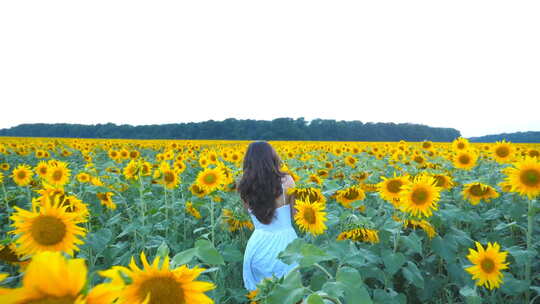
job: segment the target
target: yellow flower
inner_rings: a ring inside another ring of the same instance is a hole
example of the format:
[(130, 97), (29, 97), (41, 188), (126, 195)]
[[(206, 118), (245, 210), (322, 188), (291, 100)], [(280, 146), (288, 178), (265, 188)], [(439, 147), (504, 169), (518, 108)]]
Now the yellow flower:
[(81, 183), (86, 183), (90, 181), (91, 180), (91, 176), (87, 173), (82, 172), (78, 174), (77, 173), (76, 179)]
[(98, 193), (96, 194), (101, 204), (102, 205), (106, 206), (108, 209), (115, 210), (117, 206), (116, 205), (112, 200), (112, 196), (115, 194), (112, 192), (108, 192), (104, 193)]
[(298, 212), (295, 214), (294, 219), (296, 223), (302, 231), (306, 231), (314, 235), (318, 235), (323, 233), (327, 228), (325, 224), (323, 223), (327, 221), (326, 212), (324, 212), (324, 204), (319, 202), (311, 203), (309, 199), (303, 201), (297, 199), (294, 206)]
[(345, 164), (353, 168), (357, 167), (356, 166), (357, 159), (352, 156), (349, 156), (345, 157)]
[(196, 183), (202, 188), (206, 190), (209, 194), (215, 190), (221, 189), (225, 181), (225, 177), (221, 168), (207, 168), (197, 174)]
[(47, 172), (46, 179), (48, 183), (56, 187), (61, 187), (68, 183), (71, 172), (67, 167), (67, 163), (59, 161), (55, 161), (54, 165), (49, 165)]
[(12, 173), (12, 177), (15, 183), (20, 186), (27, 186), (30, 182), (32, 180), (32, 176), (33, 174), (29, 166), (25, 164), (21, 164), (14, 169)]
[(504, 141), (499, 141), (495, 143), (495, 144), (492, 148), (492, 154), (496, 161), (500, 163), (506, 163), (510, 162), (513, 158), (515, 153), (515, 147), (510, 143), (503, 140)]
[(326, 202), (326, 198), (322, 193), (320, 189), (311, 187), (309, 188), (302, 188), (296, 187), (294, 188), (290, 188), (287, 190), (287, 194), (290, 195), (294, 195), (295, 199), (303, 201), (308, 200), (311, 202), (318, 202), (324, 205)]
[(194, 207), (192, 202), (186, 202), (185, 209), (185, 211), (195, 218), (197, 219), (201, 219), (201, 216), (199, 211)]
[[(170, 304), (185, 303), (210, 304), (215, 302), (203, 293), (215, 288), (214, 283), (194, 280), (206, 269), (196, 267), (190, 270), (185, 264), (175, 269), (169, 269), (169, 258), (165, 257), (163, 260), (159, 257), (155, 258), (151, 265), (149, 264), (144, 253), (141, 253), (140, 257), (143, 267), (139, 268), (132, 257), (129, 268), (122, 267), (116, 268), (114, 272), (100, 272), (100, 274), (112, 277), (113, 281), (107, 284), (114, 290), (121, 290), (118, 292), (119, 298), (117, 304)], [(127, 285), (121, 276), (124, 275), (130, 279), (131, 283)], [(122, 289), (117, 288), (120, 285), (124, 285)]]
[(453, 158), (453, 163), (456, 168), (464, 169), (465, 170), (469, 170), (473, 168), (476, 164), (476, 163), (478, 156), (475, 152), (464, 150), (460, 150)]
[(377, 188), (380, 195), (383, 199), (393, 204), (397, 209), (399, 206), (400, 194), (404, 186), (408, 185), (410, 182), (407, 176), (396, 176), (395, 173), (393, 178), (387, 178), (382, 176), (383, 181), (377, 184)]
[(364, 191), (358, 186), (351, 186), (351, 187), (337, 191), (336, 194), (336, 200), (343, 206), (347, 208), (351, 208), (351, 203), (356, 201), (363, 200), (366, 198)]
[(86, 302), (82, 293), (84, 287), (86, 283), (87, 269), (84, 259), (71, 259), (67, 260), (58, 252), (43, 252), (34, 255), (24, 274), (22, 287), (11, 290), (4, 295), (0, 296), (0, 300), (5, 304), (42, 303), (82, 304)]
[(85, 229), (76, 224), (84, 222), (80, 214), (66, 211), (67, 206), (60, 206), (58, 202), (51, 202), (47, 200), (40, 205), (34, 205), (30, 211), (15, 207), (16, 212), (9, 218), (13, 220), (12, 226), (16, 229), (8, 233), (19, 235), (16, 241), (20, 254), (33, 254), (45, 251), (63, 251), (70, 255), (78, 249), (77, 245), (84, 244), (82, 239), (86, 234)]
[(477, 250), (469, 249), (469, 254), (467, 257), (472, 264), (474, 265), (466, 268), (466, 271), (471, 274), (473, 280), (477, 280), (476, 285), (480, 286), (484, 286), (490, 289), (499, 288), (502, 281), (503, 275), (500, 271), (508, 268), (508, 263), (505, 263), (507, 252), (501, 252), (499, 244), (497, 242), (493, 243), (489, 243), (485, 250), (480, 243), (475, 242)]
[(360, 242), (379, 243), (379, 240), (378, 231), (376, 230), (364, 228), (357, 228), (349, 230), (340, 233), (337, 238), (337, 240), (343, 240), (348, 239), (356, 242)]
[(452, 188), (454, 185), (454, 183), (451, 177), (447, 175), (443, 174), (437, 174), (433, 175), (433, 177), (436, 181), (436, 186), (440, 187), (444, 190), (448, 190)]
[(469, 149), (470, 145), (469, 141), (467, 139), (459, 137), (452, 142), (452, 147), (454, 150), (455, 151), (464, 151), (468, 149)]
[(475, 182), (464, 185), (464, 190), (463, 188), (462, 194), (465, 199), (469, 200), (472, 205), (476, 205), (482, 200), (490, 201), (493, 198), (499, 197), (499, 195), (493, 187), (478, 182)]
[(126, 166), (123, 170), (123, 174), (126, 179), (128, 180), (132, 179), (137, 180), (139, 179), (139, 170), (141, 170), (141, 163), (139, 160), (133, 159)]
[(526, 157), (525, 159), (517, 163), (514, 168), (510, 167), (505, 170), (506, 175), (505, 182), (511, 186), (511, 191), (519, 193), (520, 195), (527, 196), (530, 200), (540, 195), (540, 160), (537, 158)]
[(46, 178), (48, 170), (48, 166), (47, 162), (43, 161), (40, 161), (36, 167), (35, 167), (34, 171), (42, 178)]
[(419, 175), (410, 184), (403, 186), (403, 189), (400, 194), (400, 201), (402, 210), (412, 215), (421, 217), (423, 216), (428, 217), (432, 215), (432, 211), (437, 209), (437, 203), (440, 197), (440, 187), (435, 186), (436, 182), (434, 178), (426, 175)]

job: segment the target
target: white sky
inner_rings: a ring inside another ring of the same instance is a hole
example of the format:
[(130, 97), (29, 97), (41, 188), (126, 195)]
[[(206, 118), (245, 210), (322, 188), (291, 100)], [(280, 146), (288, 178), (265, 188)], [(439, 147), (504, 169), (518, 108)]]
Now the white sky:
[(269, 120), (280, 117), (297, 117), (380, 122), (409, 122), (459, 129), (465, 137), (506, 132), (540, 130), (540, 1), (481, 1), (469, 0), (435, 1), (316, 1), (275, 0), (269, 1), (204, 1), (97, 1), (28, 1), (0, 1), (0, 128), (35, 122), (101, 123), (154, 124), (225, 119), (229, 118)]

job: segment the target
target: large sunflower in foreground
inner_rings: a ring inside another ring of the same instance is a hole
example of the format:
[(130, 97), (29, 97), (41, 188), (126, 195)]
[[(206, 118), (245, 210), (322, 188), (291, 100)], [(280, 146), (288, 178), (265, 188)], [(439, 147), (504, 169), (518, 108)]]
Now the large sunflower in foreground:
[(314, 235), (318, 235), (323, 233), (327, 228), (325, 224), (323, 223), (327, 221), (326, 212), (324, 212), (324, 204), (319, 202), (310, 203), (309, 199), (304, 201), (300, 200), (296, 200), (294, 207), (296, 208), (297, 212), (294, 217), (294, 220), (301, 230), (306, 231)]
[(497, 288), (499, 287), (503, 277), (501, 270), (508, 269), (508, 264), (505, 263), (507, 252), (501, 252), (500, 247), (498, 243), (489, 243), (485, 249), (483, 247), (480, 243), (476, 242), (477, 252), (473, 249), (469, 249), (469, 254), (467, 257), (474, 265), (464, 269), (471, 274), (473, 280), (477, 280), (476, 285), (480, 286), (484, 286), (490, 289)]
[(87, 269), (84, 259), (73, 259), (67, 260), (58, 252), (45, 252), (34, 255), (25, 272), (23, 280), (22, 287), (10, 290), (3, 295), (0, 295), (0, 301), (4, 304), (42, 304), (81, 304), (86, 303), (84, 297), (81, 293), (86, 283)]
[(199, 173), (196, 179), (196, 183), (202, 188), (206, 190), (209, 193), (222, 188), (225, 178), (224, 174), (222, 169), (218, 167), (214, 168), (207, 167), (207, 168), (200, 172)]
[(414, 216), (422, 217), (423, 216), (428, 217), (432, 215), (432, 211), (437, 209), (437, 203), (440, 197), (441, 188), (436, 186), (436, 181), (433, 177), (425, 175), (420, 175), (415, 178), (413, 182), (407, 185), (403, 186), (403, 190), (400, 194), (401, 209), (406, 212)]
[[(215, 302), (203, 293), (215, 288), (214, 283), (194, 280), (206, 269), (197, 267), (190, 269), (183, 265), (174, 269), (169, 269), (169, 258), (166, 257), (162, 260), (157, 256), (150, 266), (143, 252), (140, 256), (143, 267), (139, 268), (132, 257), (129, 268), (123, 267), (116, 267), (115, 271), (108, 270), (99, 273), (112, 279), (112, 283), (106, 283), (102, 285), (109, 285), (113, 286), (124, 285), (122, 289), (118, 292), (119, 298), (117, 303), (142, 304), (209, 304)], [(125, 277), (129, 278), (130, 284), (125, 283)]]
[(32, 179), (33, 173), (29, 166), (25, 164), (21, 164), (14, 169), (12, 173), (12, 177), (14, 182), (19, 186), (26, 186), (30, 183)]
[(463, 188), (462, 194), (465, 199), (469, 200), (472, 205), (476, 205), (482, 200), (488, 201), (494, 198), (500, 197), (496, 190), (492, 187), (488, 185), (477, 182), (475, 182), (464, 185), (464, 190)]
[(507, 176), (505, 180), (511, 187), (510, 191), (519, 193), (520, 195), (527, 196), (530, 200), (540, 195), (540, 159), (527, 157), (525, 159), (515, 164), (514, 168), (511, 167), (504, 169)]
[(77, 246), (84, 243), (80, 238), (84, 237), (86, 232), (84, 228), (77, 225), (85, 220), (77, 213), (70, 212), (66, 211), (67, 206), (60, 206), (58, 201), (52, 203), (46, 200), (40, 205), (34, 205), (31, 212), (14, 206), (16, 212), (9, 218), (13, 220), (12, 225), (15, 229), (9, 233), (19, 235), (16, 241), (18, 245), (18, 249), (21, 254), (33, 254), (45, 251), (63, 251), (72, 256), (74, 251), (78, 250)]

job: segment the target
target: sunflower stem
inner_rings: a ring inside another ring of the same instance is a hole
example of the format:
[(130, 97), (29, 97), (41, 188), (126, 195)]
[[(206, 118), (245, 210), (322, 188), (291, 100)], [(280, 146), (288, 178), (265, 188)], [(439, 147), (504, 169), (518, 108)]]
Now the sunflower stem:
[(532, 252), (533, 247), (532, 244), (532, 236), (534, 217), (535, 215), (534, 200), (530, 199), (528, 201), (528, 223), (527, 230), (526, 239), (528, 258), (526, 262), (525, 276), (528, 287), (525, 294), (526, 301), (524, 302), (529, 303), (530, 297), (531, 275), (531, 263), (532, 258), (529, 252)]
[(169, 218), (168, 213), (169, 208), (168, 204), (167, 195), (167, 190), (164, 184), (163, 189), (163, 197), (165, 208), (165, 239), (167, 239), (168, 235)]
[(214, 237), (214, 203), (213, 198), (210, 199), (210, 203), (211, 223), (211, 241), (213, 246), (215, 246)]
[[(141, 171), (140, 169), (138, 173), (139, 177), (139, 187), (140, 209), (139, 207), (141, 221), (143, 228), (145, 225), (145, 214), (146, 210), (145, 209), (145, 205), (143, 197), (143, 184)], [(144, 242), (145, 234), (141, 234), (142, 240), (143, 238), (143, 242), (142, 244), (144, 248)]]
[(7, 197), (7, 193), (5, 187), (3, 183), (1, 183), (3, 192), (3, 200), (5, 204), (6, 209), (6, 213), (8, 213), (9, 206)]
[(321, 270), (321, 271), (327, 275), (329, 279), (334, 279), (334, 278), (324, 267), (317, 263), (314, 263), (314, 267), (315, 266)]

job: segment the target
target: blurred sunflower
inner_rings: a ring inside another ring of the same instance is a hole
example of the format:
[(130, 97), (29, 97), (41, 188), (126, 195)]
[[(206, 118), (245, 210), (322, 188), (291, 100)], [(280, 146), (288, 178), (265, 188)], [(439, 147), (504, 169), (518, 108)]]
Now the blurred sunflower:
[(501, 253), (499, 244), (497, 242), (493, 243), (489, 243), (485, 249), (483, 247), (480, 243), (475, 242), (477, 250), (469, 248), (469, 254), (467, 257), (474, 266), (467, 267), (465, 270), (472, 275), (472, 280), (477, 280), (476, 285), (479, 286), (484, 286), (491, 290), (492, 289), (500, 287), (500, 285), (504, 276), (500, 271), (508, 268), (508, 263), (505, 263), (507, 252), (503, 251)]
[(1, 163), (0, 165), (0, 169), (4, 171), (8, 171), (10, 169), (10, 165), (7, 163)]
[(472, 182), (474, 183), (469, 183), (465, 185), (463, 190), (461, 194), (466, 199), (473, 205), (476, 205), (482, 200), (488, 201), (494, 198), (500, 197), (496, 190), (492, 187), (488, 185), (477, 182)]
[(192, 216), (197, 219), (201, 219), (201, 215), (199, 211), (193, 206), (193, 203), (188, 201), (185, 205), (185, 211)]
[(437, 203), (440, 197), (440, 192), (441, 188), (436, 186), (436, 182), (434, 178), (427, 175), (419, 175), (409, 184), (403, 186), (403, 191), (400, 192), (400, 199), (402, 210), (414, 216), (422, 217), (423, 216), (428, 217), (432, 215), (432, 211), (437, 209)]
[(364, 228), (356, 228), (341, 232), (337, 237), (337, 240), (344, 240), (348, 239), (356, 242), (360, 242), (379, 243), (379, 238), (378, 231), (376, 230)]
[(28, 165), (24, 164), (21, 164), (14, 169), (12, 173), (12, 177), (14, 182), (19, 186), (26, 186), (31, 182), (33, 173)]
[(88, 173), (82, 172), (78, 174), (77, 173), (76, 179), (81, 183), (86, 183), (90, 182), (91, 178), (91, 177)]
[(287, 190), (287, 194), (292, 196), (293, 195), (298, 200), (299, 200), (303, 201), (308, 200), (311, 202), (318, 202), (322, 204), (326, 204), (326, 198), (322, 193), (320, 189), (311, 187), (307, 188), (293, 187), (295, 188), (290, 188)]
[(68, 164), (64, 162), (60, 161), (56, 161), (53, 166), (52, 164), (47, 171), (46, 179), (47, 183), (56, 187), (60, 187), (63, 186), (69, 182), (71, 171), (67, 168)]
[(470, 145), (469, 141), (467, 139), (459, 137), (452, 142), (452, 147), (454, 151), (464, 151), (469, 149)]
[(190, 269), (185, 265), (173, 269), (169, 269), (169, 257), (164, 258), (156, 257), (150, 265), (144, 253), (141, 253), (140, 257), (143, 267), (139, 268), (132, 257), (129, 267), (130, 268), (115, 266), (110, 270), (103, 271), (99, 273), (113, 279), (112, 282), (101, 285), (118, 290), (118, 304), (168, 304), (187, 303), (208, 304), (215, 303), (204, 293), (215, 288), (214, 283), (194, 280), (206, 269), (197, 267)]
[(357, 201), (364, 200), (366, 196), (365, 195), (364, 191), (358, 186), (352, 186), (345, 189), (340, 190), (336, 192), (336, 200), (343, 206), (347, 208), (351, 208), (351, 203)]
[(16, 228), (8, 233), (19, 235), (15, 242), (18, 244), (18, 251), (22, 254), (33, 254), (45, 251), (63, 251), (72, 256), (74, 251), (78, 250), (77, 245), (85, 243), (80, 239), (85, 236), (86, 232), (84, 228), (77, 225), (84, 221), (79, 214), (66, 211), (66, 207), (59, 206), (58, 202), (52, 203), (48, 201), (44, 201), (42, 205), (32, 207), (32, 212), (14, 206), (16, 212), (9, 218), (13, 220), (12, 226)]
[(116, 205), (112, 200), (112, 196), (115, 194), (112, 192), (108, 192), (100, 193), (99, 191), (96, 195), (100, 201), (101, 205), (103, 205), (107, 207), (109, 209), (114, 210), (118, 207)]
[(83, 304), (87, 303), (84, 298), (83, 291), (86, 284), (87, 269), (84, 259), (72, 259), (66, 260), (60, 252), (43, 252), (35, 254), (27, 267), (22, 280), (22, 287), (14, 289), (8, 290), (4, 295), (0, 296), (0, 300), (5, 304), (33, 304), (44, 303), (51, 304)]
[(444, 190), (448, 190), (452, 188), (454, 185), (454, 183), (452, 179), (453, 178), (448, 175), (442, 174), (437, 174), (433, 175), (433, 177), (436, 181), (436, 185)]
[(126, 166), (123, 170), (123, 174), (126, 180), (138, 180), (139, 178), (139, 173), (141, 169), (141, 163), (140, 161), (136, 159), (132, 159)]
[(354, 168), (356, 167), (357, 159), (352, 156), (346, 156), (344, 160), (346, 165), (350, 166), (350, 167)]
[(327, 228), (325, 224), (323, 223), (327, 221), (326, 212), (324, 212), (324, 204), (319, 202), (311, 203), (310, 199), (302, 200), (297, 199), (294, 206), (296, 208), (297, 212), (294, 217), (296, 223), (302, 231), (310, 232), (313, 235), (318, 235), (323, 233)]

